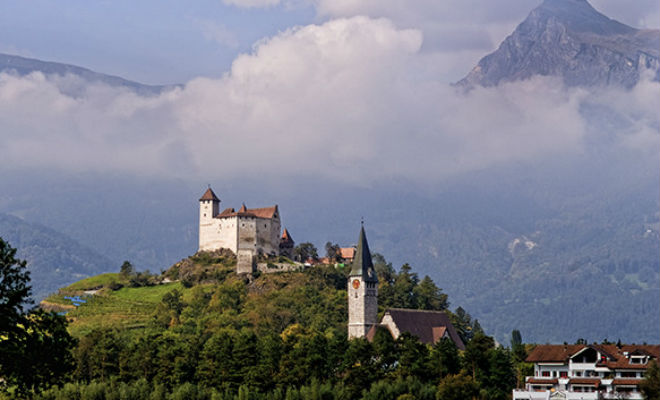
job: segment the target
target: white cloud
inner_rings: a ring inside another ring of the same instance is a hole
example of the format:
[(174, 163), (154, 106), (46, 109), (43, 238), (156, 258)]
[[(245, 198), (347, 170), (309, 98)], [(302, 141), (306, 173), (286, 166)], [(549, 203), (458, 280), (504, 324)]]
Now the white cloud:
[(142, 97), (125, 90), (96, 85), (76, 97), (62, 93), (77, 77), (55, 78), (34, 74), (22, 78), (0, 74), (0, 157), (4, 168), (37, 168), (109, 171), (216, 179), (263, 178), (306, 176), (322, 179), (369, 181), (400, 179), (429, 181), (510, 162), (537, 160), (560, 154), (582, 153), (587, 122), (579, 111), (586, 101), (597, 101), (618, 109), (634, 123), (616, 135), (628, 135), (629, 147), (657, 139), (659, 84), (647, 82), (630, 92), (611, 90), (601, 95), (578, 89), (566, 89), (557, 79), (539, 78), (461, 93), (437, 78), (438, 64), (443, 64), (442, 54), (422, 52), (422, 32), (412, 29), (400, 29), (389, 20), (355, 17), (290, 29), (257, 44), (252, 53), (238, 56), (229, 72), (219, 79), (197, 78), (184, 87), (155, 97)]

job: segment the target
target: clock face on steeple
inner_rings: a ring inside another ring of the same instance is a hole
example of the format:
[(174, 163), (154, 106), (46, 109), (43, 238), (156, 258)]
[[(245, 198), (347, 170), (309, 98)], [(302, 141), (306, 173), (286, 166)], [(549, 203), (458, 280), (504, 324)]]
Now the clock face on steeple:
[(352, 285), (354, 289), (358, 289), (360, 286), (360, 281), (358, 279), (354, 279), (352, 282)]

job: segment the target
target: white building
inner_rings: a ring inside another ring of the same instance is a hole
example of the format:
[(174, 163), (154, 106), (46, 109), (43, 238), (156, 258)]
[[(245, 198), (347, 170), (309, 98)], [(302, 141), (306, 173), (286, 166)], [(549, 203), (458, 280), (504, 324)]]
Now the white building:
[(219, 210), (220, 201), (210, 187), (200, 199), (199, 230), (199, 251), (210, 251), (222, 248), (232, 250), (238, 257), (238, 272), (251, 272), (254, 266), (254, 259), (256, 255), (280, 255), (280, 243), (289, 251), (293, 246), (293, 241), (285, 231), (285, 238), (280, 237), (281, 226), (278, 205), (262, 208), (247, 208), (244, 203), (237, 212), (232, 208), (228, 208), (221, 212)]
[(526, 377), (525, 390), (513, 390), (513, 400), (582, 399), (586, 400), (626, 398), (631, 400), (644, 399), (638, 387), (651, 360), (660, 358), (660, 345), (603, 345), (595, 344), (593, 345), (537, 345), (528, 356), (527, 361), (534, 363), (534, 376)]

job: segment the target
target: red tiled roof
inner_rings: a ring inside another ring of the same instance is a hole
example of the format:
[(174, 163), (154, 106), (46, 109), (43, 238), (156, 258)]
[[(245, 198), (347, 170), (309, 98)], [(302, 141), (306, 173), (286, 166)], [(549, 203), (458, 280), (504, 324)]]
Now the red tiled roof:
[(228, 208), (224, 210), (217, 216), (220, 217), (229, 216), (233, 214), (235, 214), (235, 212), (234, 208)]
[(559, 380), (555, 378), (551, 379), (533, 378), (529, 378), (526, 383), (531, 384), (543, 384), (550, 385), (557, 384)]
[(201, 198), (198, 200), (203, 201), (211, 200), (214, 201), (220, 201), (210, 187), (205, 191), (205, 192)]
[(237, 213), (233, 208), (227, 208), (221, 213), (216, 216), (219, 217), (227, 217), (240, 216), (261, 218), (270, 219), (274, 218), (278, 210), (278, 206), (277, 205), (269, 207), (259, 208), (252, 208), (254, 209), (247, 208), (244, 203)]
[(614, 379), (612, 383), (612, 385), (639, 385), (644, 380), (640, 379)]
[(340, 248), (340, 254), (341, 258), (346, 259), (353, 259), (355, 254), (355, 248), (353, 247), (349, 247), (347, 248)]
[(530, 353), (526, 360), (528, 362), (559, 362), (566, 363), (569, 358), (587, 347), (595, 349), (608, 358), (605, 362), (599, 361), (597, 365), (607, 367), (611, 369), (646, 369), (649, 364), (631, 364), (624, 353), (642, 352), (656, 358), (660, 358), (660, 345), (623, 345), (619, 347), (613, 344), (595, 344), (593, 345), (537, 345)]
[(537, 345), (529, 354), (526, 360), (528, 362), (566, 362), (570, 356), (576, 353), (586, 347), (585, 345)]
[(600, 386), (601, 382), (602, 381), (598, 378), (571, 378), (569, 382), (569, 384), (573, 385), (577, 384), (578, 385), (587, 385)]
[(293, 242), (293, 240), (288, 231), (285, 227), (284, 229), (281, 237), (281, 241), (284, 242)]

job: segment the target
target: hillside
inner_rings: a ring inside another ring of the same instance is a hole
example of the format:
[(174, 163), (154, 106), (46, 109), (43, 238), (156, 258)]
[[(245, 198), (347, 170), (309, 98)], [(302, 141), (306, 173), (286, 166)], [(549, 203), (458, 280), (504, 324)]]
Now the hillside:
[(91, 276), (114, 269), (112, 262), (105, 257), (65, 235), (41, 225), (27, 222), (14, 216), (0, 213), (0, 237), (18, 249), (18, 257), (27, 260), (32, 280), (32, 298), (38, 301), (59, 288), (82, 278)]
[[(331, 327), (339, 329), (345, 322), (347, 312), (345, 294), (346, 279), (340, 271), (324, 267), (310, 269), (304, 272), (294, 272), (259, 275), (251, 283), (235, 274), (235, 258), (226, 258), (220, 253), (200, 253), (174, 265), (162, 275), (149, 275), (138, 273), (129, 277), (116, 273), (110, 273), (84, 279), (61, 289), (57, 294), (49, 296), (41, 304), (42, 308), (66, 312), (70, 323), (70, 331), (76, 336), (82, 336), (96, 329), (122, 329), (139, 330), (162, 326), (182, 324), (208, 324), (212, 326), (223, 321), (229, 327), (240, 328), (248, 325), (257, 331), (282, 332), (287, 326), (298, 323), (321, 331)], [(163, 299), (175, 292), (181, 295), (180, 300), (186, 305), (198, 308), (194, 314), (188, 309), (173, 313), (171, 309), (163, 309)], [(77, 307), (73, 305), (75, 296), (79, 296), (83, 301)], [(168, 277), (180, 278), (184, 281), (171, 282)], [(205, 308), (206, 312), (200, 314), (200, 307)]]

